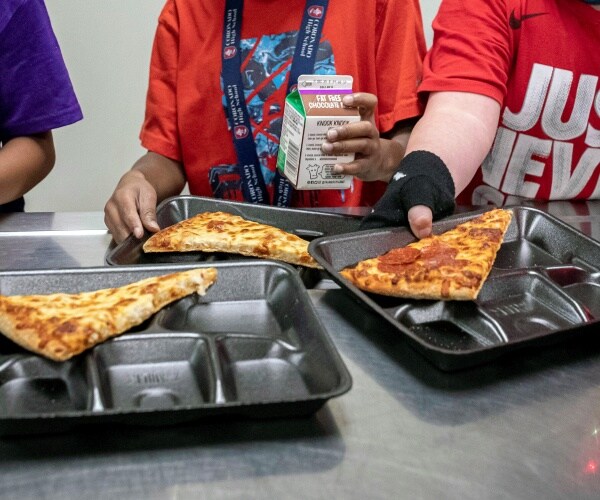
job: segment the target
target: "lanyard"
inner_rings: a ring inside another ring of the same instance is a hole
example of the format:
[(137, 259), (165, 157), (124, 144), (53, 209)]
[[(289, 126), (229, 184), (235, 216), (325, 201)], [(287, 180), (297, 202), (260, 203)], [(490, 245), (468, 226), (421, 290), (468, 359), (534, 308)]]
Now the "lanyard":
[[(246, 105), (241, 67), (242, 65), (240, 45), (243, 7), (244, 0), (226, 0), (222, 46), (222, 73), (223, 85), (234, 145), (240, 170), (242, 193), (246, 202), (269, 204), (268, 194), (260, 165), (252, 132), (249, 113)], [(329, 0), (307, 0), (300, 29), (298, 33), (294, 55), (288, 80), (288, 92), (295, 86), (299, 75), (313, 73), (314, 67), (327, 7)], [(275, 179), (274, 204), (278, 206), (289, 206), (291, 199), (291, 185), (276, 169)]]

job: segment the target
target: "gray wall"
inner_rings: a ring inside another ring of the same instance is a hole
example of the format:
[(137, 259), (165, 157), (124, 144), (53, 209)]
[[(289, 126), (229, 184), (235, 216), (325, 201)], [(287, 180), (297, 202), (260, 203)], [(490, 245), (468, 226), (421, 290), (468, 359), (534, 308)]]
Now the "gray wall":
[(430, 45), (432, 40), (432, 36), (431, 23), (437, 11), (442, 0), (420, 0), (426, 37), (428, 45)]
[[(165, 0), (45, 0), (85, 117), (83, 121), (54, 132), (57, 154), (57, 165), (48, 178), (26, 195), (27, 211), (101, 211), (120, 177), (144, 151), (139, 144), (138, 135), (143, 115), (150, 51), (157, 18)], [(421, 0), (421, 4), (428, 43), (431, 42), (431, 21), (442, 0)]]

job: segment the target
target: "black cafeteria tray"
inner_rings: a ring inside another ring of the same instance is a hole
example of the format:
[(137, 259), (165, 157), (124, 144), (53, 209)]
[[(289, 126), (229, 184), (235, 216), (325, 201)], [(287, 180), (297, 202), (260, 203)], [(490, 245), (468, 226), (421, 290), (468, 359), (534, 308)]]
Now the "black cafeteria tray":
[[(162, 229), (205, 211), (222, 211), (234, 214), (253, 221), (274, 226), (310, 241), (319, 237), (356, 231), (361, 221), (359, 217), (314, 210), (275, 207), (193, 196), (170, 197), (157, 206), (157, 222)], [(237, 260), (259, 260), (257, 258), (225, 253), (190, 252), (144, 253), (142, 247), (151, 234), (147, 231), (141, 240), (131, 236), (106, 252), (105, 261), (110, 265), (167, 264)], [(301, 268), (301, 278), (307, 288), (314, 288), (327, 274), (316, 269)]]
[[(384, 319), (415, 348), (441, 370), (451, 371), (487, 362), (514, 349), (597, 333), (600, 316), (600, 243), (592, 239), (545, 212), (528, 207), (512, 207), (513, 218), (491, 272), (476, 301), (441, 301), (400, 299), (364, 292), (343, 278), (338, 271), (361, 260), (380, 255), (393, 248), (404, 246), (416, 239), (407, 228), (372, 230), (315, 239), (309, 246), (309, 251), (339, 285)], [(486, 211), (478, 210), (452, 216), (434, 223), (434, 233), (439, 234)]]
[(0, 335), (0, 434), (55, 432), (89, 424), (167, 425), (211, 416), (262, 417), (304, 416), (313, 413), (330, 398), (343, 394), (351, 388), (351, 377), (318, 318), (307, 292), (293, 267), (275, 262), (221, 262), (209, 265), (141, 266), (0, 272), (0, 293), (6, 295), (64, 292), (71, 293), (118, 286), (148, 277), (196, 267), (217, 267), (218, 279), (203, 296), (191, 295), (167, 306), (141, 325), (65, 362), (54, 362), (29, 352)]

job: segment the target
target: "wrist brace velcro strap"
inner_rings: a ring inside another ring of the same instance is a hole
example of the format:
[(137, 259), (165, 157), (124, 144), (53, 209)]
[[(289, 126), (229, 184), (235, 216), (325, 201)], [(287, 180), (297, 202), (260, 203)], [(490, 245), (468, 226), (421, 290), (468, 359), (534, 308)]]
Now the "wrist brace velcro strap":
[(447, 167), (439, 157), (429, 151), (414, 151), (405, 157), (398, 168), (380, 200), (376, 204), (372, 212), (361, 222), (360, 229), (368, 229), (407, 224), (407, 214), (409, 209), (416, 205), (424, 205), (432, 209), (434, 221), (451, 214), (455, 207), (455, 189), (453, 180)]

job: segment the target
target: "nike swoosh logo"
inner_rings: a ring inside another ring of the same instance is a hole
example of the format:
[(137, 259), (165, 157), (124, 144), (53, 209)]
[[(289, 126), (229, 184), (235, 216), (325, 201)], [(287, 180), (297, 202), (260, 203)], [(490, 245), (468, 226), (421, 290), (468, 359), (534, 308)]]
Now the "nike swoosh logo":
[(549, 13), (544, 12), (528, 14), (524, 14), (521, 18), (516, 17), (515, 13), (513, 8), (510, 16), (509, 23), (510, 28), (514, 30), (520, 29), (523, 21), (527, 19), (543, 15), (547, 15)]
[(393, 180), (396, 181), (397, 181), (407, 176), (405, 175), (407, 174), (400, 172), (396, 172), (393, 176)]

